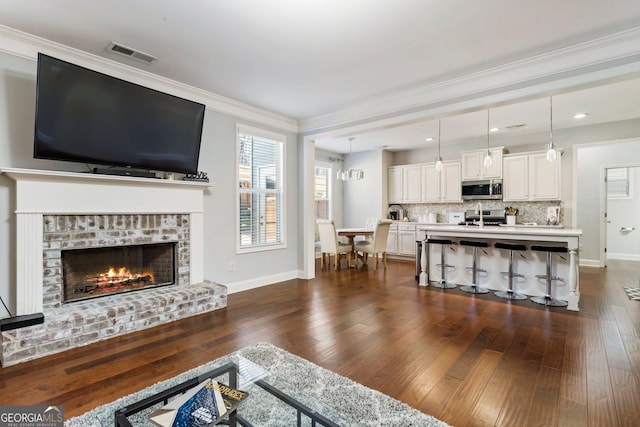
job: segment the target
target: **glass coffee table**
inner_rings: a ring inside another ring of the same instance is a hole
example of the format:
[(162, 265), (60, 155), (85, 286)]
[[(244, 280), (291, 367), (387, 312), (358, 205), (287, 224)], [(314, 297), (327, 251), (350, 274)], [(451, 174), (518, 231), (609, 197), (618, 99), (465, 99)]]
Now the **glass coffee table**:
[[(247, 398), (240, 405), (217, 424), (221, 425), (254, 427), (279, 426), (322, 426), (333, 427), (359, 424), (346, 415), (322, 402), (317, 398), (295, 388), (284, 379), (277, 377), (264, 368), (241, 356), (235, 355), (229, 357), (217, 367), (173, 386), (167, 388), (127, 406), (116, 410), (109, 424), (118, 427), (156, 426), (147, 418), (149, 414), (208, 378), (212, 378), (233, 388), (248, 392)], [(101, 420), (104, 426), (107, 420)]]

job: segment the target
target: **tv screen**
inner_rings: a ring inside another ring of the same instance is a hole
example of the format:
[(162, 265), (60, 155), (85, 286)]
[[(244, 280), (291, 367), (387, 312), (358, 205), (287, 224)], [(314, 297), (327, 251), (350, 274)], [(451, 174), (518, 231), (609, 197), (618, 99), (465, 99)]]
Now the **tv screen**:
[(201, 104), (148, 88), (91, 70), (39, 53), (38, 57), (34, 154), (35, 158), (69, 161), (190, 174), (197, 173), (205, 106)]

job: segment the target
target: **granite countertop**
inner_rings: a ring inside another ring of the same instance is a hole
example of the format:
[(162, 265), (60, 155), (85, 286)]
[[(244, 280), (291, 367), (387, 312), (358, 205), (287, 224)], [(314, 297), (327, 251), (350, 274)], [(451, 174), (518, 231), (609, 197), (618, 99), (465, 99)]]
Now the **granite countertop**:
[(476, 235), (500, 235), (504, 236), (511, 235), (544, 236), (578, 237), (582, 235), (582, 230), (578, 229), (572, 229), (556, 227), (542, 226), (488, 226), (482, 227), (476, 226), (454, 225), (449, 224), (440, 226), (435, 224), (420, 225), (418, 229), (422, 231), (439, 231), (451, 233), (456, 233)]

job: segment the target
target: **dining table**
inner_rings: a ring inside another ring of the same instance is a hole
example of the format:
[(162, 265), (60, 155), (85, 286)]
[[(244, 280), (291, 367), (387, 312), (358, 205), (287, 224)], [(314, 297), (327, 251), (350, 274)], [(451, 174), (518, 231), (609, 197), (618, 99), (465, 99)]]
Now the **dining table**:
[(375, 230), (368, 228), (342, 228), (337, 230), (337, 235), (345, 237), (348, 239), (348, 243), (352, 245), (352, 250), (350, 268), (357, 268), (357, 263), (358, 257), (355, 244), (355, 237), (362, 236), (366, 238), (373, 236)]

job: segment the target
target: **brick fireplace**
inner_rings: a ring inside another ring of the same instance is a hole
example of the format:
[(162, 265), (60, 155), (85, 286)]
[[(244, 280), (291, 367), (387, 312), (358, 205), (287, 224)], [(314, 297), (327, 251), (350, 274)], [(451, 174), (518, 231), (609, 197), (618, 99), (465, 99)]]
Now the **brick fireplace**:
[[(17, 314), (44, 313), (46, 323), (2, 332), (1, 365), (7, 366), (226, 306), (226, 287), (203, 280), (203, 193), (210, 184), (20, 169), (2, 169), (4, 173), (16, 181), (16, 247), (17, 251), (16, 304)], [(95, 260), (100, 259), (110, 264), (120, 264), (122, 257), (129, 261), (160, 270), (171, 261), (168, 272), (161, 272), (159, 286), (148, 286), (151, 282), (148, 271), (129, 289), (105, 293), (105, 281), (86, 268), (85, 261), (75, 259), (82, 251)], [(137, 250), (148, 246), (146, 255)]]

